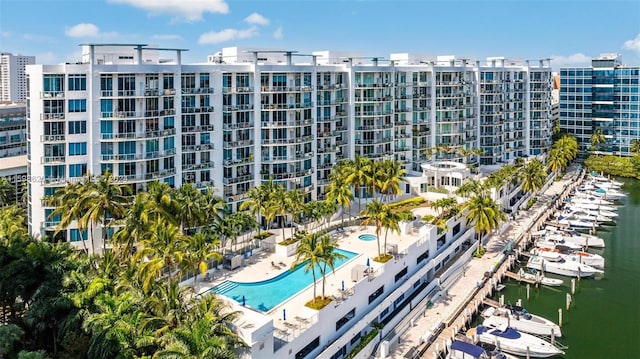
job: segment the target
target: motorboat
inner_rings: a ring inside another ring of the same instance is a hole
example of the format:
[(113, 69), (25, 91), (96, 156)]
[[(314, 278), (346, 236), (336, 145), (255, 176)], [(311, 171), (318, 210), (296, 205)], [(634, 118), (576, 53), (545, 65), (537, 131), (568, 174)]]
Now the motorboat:
[(568, 261), (572, 261), (585, 264), (600, 269), (604, 269), (605, 259), (600, 255), (572, 249), (568, 247), (560, 245), (550, 248), (546, 247), (542, 248), (535, 248), (531, 250), (531, 254), (546, 258), (553, 259), (558, 255)]
[(482, 325), (487, 327), (498, 328), (505, 325), (518, 331), (536, 335), (551, 336), (561, 337), (561, 330), (559, 326), (553, 322), (543, 317), (529, 313), (525, 308), (509, 305), (504, 307), (499, 308), (489, 307), (480, 314), (484, 319)]
[(566, 241), (572, 243), (578, 244), (584, 247), (603, 248), (605, 247), (605, 243), (603, 239), (597, 236), (580, 232), (575, 230), (555, 227), (551, 226), (547, 226), (545, 229), (549, 235), (559, 235)]
[(569, 213), (576, 211), (580, 211), (585, 213), (589, 215), (599, 217), (597, 216), (605, 217), (611, 219), (618, 217), (618, 213), (614, 211), (610, 210), (606, 210), (602, 209), (597, 205), (582, 203), (572, 203), (564, 206), (565, 211)]
[(604, 184), (605, 186), (616, 187), (621, 187), (624, 183), (611, 179), (599, 174), (591, 174), (586, 178), (590, 181), (596, 184)]
[(574, 261), (570, 261), (566, 260), (559, 255), (551, 256), (546, 257), (538, 256), (531, 256), (527, 263), (527, 267), (539, 271), (557, 274), (572, 277), (580, 277), (580, 278), (593, 276), (598, 273), (603, 273), (603, 271), (588, 265)]
[(490, 351), (480, 346), (459, 340), (454, 340), (451, 344), (449, 352), (446, 358), (449, 359), (517, 359), (512, 356), (497, 350)]
[(600, 215), (595, 212), (577, 208), (565, 207), (564, 211), (562, 216), (571, 216), (577, 219), (589, 222), (610, 223), (614, 221), (612, 218), (606, 216)]
[(541, 238), (535, 241), (534, 245), (539, 248), (554, 248), (558, 245), (562, 245), (575, 250), (582, 250), (583, 246), (575, 243), (569, 242), (564, 240), (562, 236), (558, 235), (546, 236), (548, 237)]
[(572, 228), (587, 229), (592, 229), (600, 225), (595, 221), (585, 220), (577, 218), (574, 216), (562, 214), (558, 216), (557, 223), (563, 226), (568, 226)]
[(585, 209), (596, 210), (616, 211), (617, 207), (612, 203), (603, 199), (600, 200), (596, 199), (591, 199), (595, 197), (589, 196), (582, 197), (579, 195), (575, 196), (569, 197), (564, 201), (571, 206), (579, 206)]
[(609, 199), (614, 199), (612, 200), (620, 199), (627, 196), (626, 195), (626, 194), (622, 192), (618, 191), (614, 189), (607, 189), (607, 190), (600, 188), (593, 190), (591, 193), (602, 198)]
[(561, 286), (564, 282), (563, 280), (544, 276), (534, 269), (530, 270), (536, 273), (527, 273), (521, 268), (517, 273), (521, 278), (526, 280), (535, 281), (543, 285), (550, 286)]
[(504, 352), (520, 356), (526, 356), (534, 358), (547, 358), (556, 355), (563, 355), (564, 352), (550, 343), (533, 335), (521, 332), (505, 326), (498, 328), (493, 328), (482, 326), (476, 327), (476, 334), (480, 342), (490, 344), (495, 344), (497, 348)]

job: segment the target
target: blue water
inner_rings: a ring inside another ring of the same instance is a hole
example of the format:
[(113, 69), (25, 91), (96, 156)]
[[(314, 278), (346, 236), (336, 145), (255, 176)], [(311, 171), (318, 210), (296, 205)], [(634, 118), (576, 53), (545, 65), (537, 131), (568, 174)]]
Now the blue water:
[(365, 241), (373, 241), (377, 239), (376, 235), (370, 234), (363, 234), (358, 236), (359, 239)]
[[(289, 298), (313, 283), (313, 277), (311, 271), (305, 272), (305, 263), (297, 266), (295, 270), (289, 270), (275, 277), (268, 280), (257, 282), (242, 282), (226, 281), (217, 286), (213, 290), (218, 294), (223, 295), (236, 301), (242, 304), (242, 298), (244, 295), (244, 302), (246, 306), (266, 312)], [(346, 256), (346, 258), (336, 261), (335, 268), (338, 268), (359, 254), (339, 249), (334, 250)], [(316, 269), (316, 280), (321, 279), (320, 271)]]

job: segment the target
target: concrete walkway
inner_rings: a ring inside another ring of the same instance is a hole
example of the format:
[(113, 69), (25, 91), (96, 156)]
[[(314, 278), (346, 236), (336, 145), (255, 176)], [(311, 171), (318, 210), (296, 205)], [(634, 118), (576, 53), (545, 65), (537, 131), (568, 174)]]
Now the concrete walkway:
[[(436, 358), (440, 356), (446, 345), (446, 340), (452, 338), (464, 325), (463, 315), (469, 317), (489, 290), (488, 286), (484, 288), (480, 288), (486, 280), (485, 273), (493, 270), (501, 256), (502, 252), (509, 241), (517, 241), (527, 238), (531, 228), (536, 228), (541, 226), (558, 199), (575, 185), (578, 180), (578, 167), (569, 168), (563, 179), (553, 182), (545, 191), (538, 195), (538, 200), (529, 211), (520, 211), (515, 220), (509, 220), (498, 233), (491, 234), (486, 240), (486, 254), (481, 258), (474, 258), (464, 267), (463, 272), (457, 281), (442, 290), (434, 298), (431, 305), (426, 308), (418, 308), (416, 313), (411, 316), (418, 314), (409, 329), (399, 337), (397, 343), (391, 343), (388, 358), (409, 358), (413, 357)], [(499, 276), (505, 269), (500, 268), (497, 272)], [(492, 282), (497, 285), (497, 275)]]

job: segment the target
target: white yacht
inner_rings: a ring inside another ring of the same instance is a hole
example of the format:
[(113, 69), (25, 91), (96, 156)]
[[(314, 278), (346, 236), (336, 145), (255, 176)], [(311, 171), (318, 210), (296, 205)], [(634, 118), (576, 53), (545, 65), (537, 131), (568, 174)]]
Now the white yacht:
[(552, 260), (559, 256), (567, 261), (571, 261), (581, 263), (600, 269), (604, 269), (605, 259), (600, 255), (572, 249), (565, 246), (559, 245), (552, 248), (545, 247), (532, 249), (530, 253), (537, 256)]
[(570, 277), (590, 277), (598, 273), (603, 273), (603, 271), (579, 262), (569, 261), (558, 255), (554, 257), (531, 256), (527, 263), (527, 267), (540, 271), (562, 275)]
[(613, 222), (613, 219), (587, 210), (577, 208), (565, 207), (564, 211), (562, 216), (573, 217), (577, 219), (589, 222), (608, 223)]
[(606, 199), (610, 199), (614, 200), (619, 199), (626, 197), (626, 194), (620, 191), (613, 189), (607, 189), (607, 190), (600, 188), (599, 188), (589, 192), (591, 193), (602, 198)]
[(606, 217), (612, 219), (618, 217), (618, 213), (614, 211), (602, 209), (597, 205), (582, 203), (572, 203), (564, 206), (565, 210), (569, 212), (578, 211), (582, 211), (589, 215), (594, 216), (599, 216)]
[(478, 339), (481, 343), (493, 344), (502, 351), (519, 356), (526, 356), (534, 358), (547, 358), (556, 355), (562, 355), (564, 352), (548, 342), (533, 335), (520, 332), (512, 328), (505, 327), (497, 328), (491, 328), (483, 326), (477, 326), (476, 331)]
[(553, 249), (558, 245), (562, 245), (575, 250), (582, 250), (583, 246), (582, 245), (564, 240), (562, 236), (558, 235), (553, 235), (545, 237), (539, 239), (534, 242), (534, 245), (539, 248), (549, 248)]
[(587, 220), (578, 218), (575, 216), (562, 214), (557, 217), (557, 222), (559, 225), (566, 226), (573, 228), (584, 229), (593, 229), (599, 226), (599, 223), (596, 221)]
[(485, 318), (482, 324), (483, 326), (497, 328), (505, 325), (516, 330), (530, 334), (561, 337), (561, 330), (559, 326), (553, 322), (543, 317), (529, 313), (525, 308), (509, 305), (501, 308), (490, 307), (481, 313), (482, 317)]
[(558, 235), (562, 237), (565, 241), (578, 244), (584, 247), (603, 248), (605, 247), (605, 243), (603, 239), (597, 236), (576, 231), (575, 230), (559, 228), (551, 226), (547, 226), (544, 231), (549, 234), (546, 236)]
[(582, 197), (580, 195), (569, 197), (564, 201), (571, 206), (579, 206), (583, 208), (593, 210), (597, 210), (616, 211), (617, 207), (609, 201), (602, 199), (597, 199), (592, 196), (588, 196)]

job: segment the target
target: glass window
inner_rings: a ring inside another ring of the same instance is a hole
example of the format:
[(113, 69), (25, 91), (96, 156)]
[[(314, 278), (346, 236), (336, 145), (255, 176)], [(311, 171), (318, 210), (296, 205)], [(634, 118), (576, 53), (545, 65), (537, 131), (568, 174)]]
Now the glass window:
[(86, 133), (86, 121), (70, 121), (69, 124), (69, 134), (82, 134)]
[(68, 103), (69, 108), (69, 112), (86, 112), (86, 99), (76, 99), (74, 100), (69, 100)]
[(75, 242), (85, 240), (88, 238), (87, 235), (87, 230), (80, 231), (79, 229), (70, 229), (70, 240), (71, 242)]
[(84, 163), (82, 164), (73, 164), (69, 165), (69, 176), (72, 177), (81, 177), (87, 174), (87, 165), (88, 164)]
[(80, 142), (78, 143), (69, 143), (69, 155), (71, 156), (82, 155), (86, 155), (87, 153), (87, 149), (86, 142)]
[(68, 81), (68, 90), (71, 91), (82, 91), (86, 90), (86, 74), (69, 74)]

